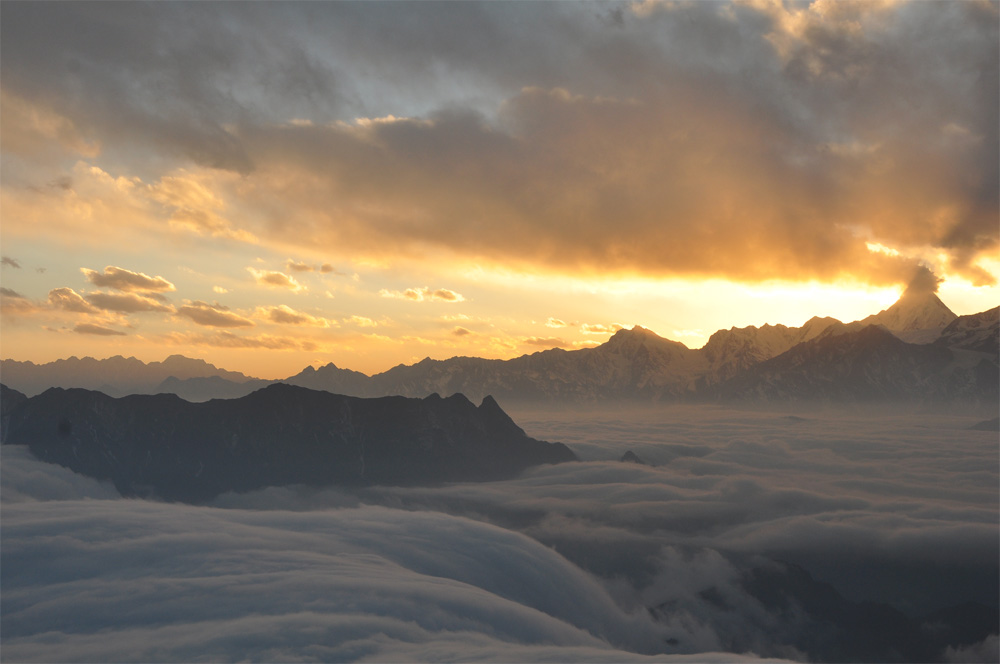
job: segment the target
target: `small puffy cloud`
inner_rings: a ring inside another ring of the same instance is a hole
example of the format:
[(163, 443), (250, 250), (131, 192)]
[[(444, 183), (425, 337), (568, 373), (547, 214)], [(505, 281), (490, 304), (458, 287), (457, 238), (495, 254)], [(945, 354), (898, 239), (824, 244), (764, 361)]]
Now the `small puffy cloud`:
[(361, 327), (375, 327), (379, 324), (371, 318), (354, 315), (344, 320), (346, 322)]
[(292, 277), (284, 273), (277, 271), (260, 270), (248, 266), (247, 270), (251, 273), (258, 284), (270, 287), (281, 288), (285, 288), (297, 292), (305, 290), (305, 287)]
[(296, 272), (312, 272), (315, 268), (303, 262), (296, 261), (293, 259), (288, 259), (286, 266), (289, 271)]
[(580, 329), (583, 334), (603, 335), (608, 334), (612, 334), (617, 331), (623, 329), (623, 326), (616, 324), (612, 325), (594, 324), (583, 324)]
[(21, 268), (19, 261), (10, 257), (6, 256), (2, 256), (0, 259), (0, 265), (4, 266), (8, 266), (17, 269)]
[(86, 300), (94, 306), (100, 309), (122, 313), (132, 313), (152, 311), (167, 312), (173, 312), (172, 308), (153, 297), (134, 293), (114, 293), (94, 292), (85, 296)]
[(80, 334), (96, 335), (101, 336), (125, 336), (126, 333), (99, 325), (86, 323), (77, 324), (73, 329), (73, 332)]
[(273, 323), (294, 325), (323, 327), (329, 327), (338, 323), (333, 321), (294, 310), (286, 305), (279, 305), (277, 306), (258, 309), (258, 315)]
[(81, 267), (82, 272), (90, 282), (99, 287), (106, 287), (124, 291), (168, 292), (177, 290), (172, 283), (160, 276), (155, 277), (113, 266), (106, 266), (103, 273)]
[(550, 348), (564, 348), (569, 345), (565, 340), (553, 337), (548, 338), (532, 337), (529, 337), (522, 339), (521, 343), (526, 345)]
[(463, 296), (451, 290), (441, 288), (443, 289), (438, 289), (431, 293), (431, 299), (440, 300), (451, 302), (457, 302), (465, 300)]
[(97, 309), (72, 288), (63, 287), (50, 290), (48, 294), (48, 301), (51, 306), (68, 311), (80, 313), (96, 313)]
[(237, 327), (249, 327), (255, 325), (252, 321), (230, 311), (228, 307), (216, 303), (210, 304), (200, 301), (194, 301), (179, 308), (176, 313), (191, 320), (197, 324), (205, 326), (226, 328)]
[(451, 334), (455, 336), (459, 336), (459, 337), (468, 335), (473, 333), (468, 329), (460, 326), (456, 326), (451, 330)]
[(331, 273), (342, 274), (336, 270), (332, 264), (328, 263), (325, 263), (320, 266), (319, 271), (324, 274)]
[(564, 321), (560, 319), (549, 317), (545, 324), (547, 327), (554, 328), (558, 328), (567, 327), (568, 324)]
[(456, 292), (449, 289), (441, 288), (433, 290), (427, 287), (421, 288), (409, 288), (402, 291), (391, 291), (383, 288), (379, 293), (382, 297), (398, 299), (405, 299), (418, 302), (427, 301), (460, 302), (465, 300), (464, 296)]
[(212, 291), (218, 294), (225, 294), (229, 292), (226, 288), (216, 285), (212, 287)]

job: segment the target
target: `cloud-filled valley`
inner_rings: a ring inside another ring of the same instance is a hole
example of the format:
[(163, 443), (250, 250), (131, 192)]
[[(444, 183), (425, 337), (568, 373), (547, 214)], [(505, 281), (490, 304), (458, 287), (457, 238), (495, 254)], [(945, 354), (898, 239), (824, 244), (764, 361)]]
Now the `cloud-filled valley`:
[[(219, 496), (209, 507), (116, 498), (113, 488), (36, 460), (20, 447), (3, 446), (4, 589), (2, 614), (5, 656), (24, 661), (227, 660), (371, 660), (640, 661), (653, 654), (659, 660), (734, 661), (734, 654), (831, 661), (834, 645), (809, 635), (844, 628), (810, 602), (813, 595), (788, 595), (808, 608), (783, 611), (752, 582), (770, 570), (780, 580), (805, 570), (808, 592), (823, 596), (813, 585), (828, 582), (853, 611), (867, 601), (891, 606), (889, 617), (906, 623), (935, 660), (944, 661), (948, 644), (958, 660), (995, 657), (996, 640), (982, 634), (973, 644), (946, 640), (955, 620), (938, 626), (945, 639), (935, 641), (926, 616), (973, 600), (981, 620), (997, 607), (998, 511), (995, 432), (968, 430), (972, 416), (822, 412), (785, 413), (677, 407), (615, 414), (526, 412), (515, 417), (532, 436), (568, 442), (582, 462), (538, 467), (507, 481), (423, 487), (315, 488), (292, 486)], [(878, 639), (861, 630), (847, 651), (868, 660), (893, 640), (884, 615)], [(627, 449), (651, 466), (618, 462)]]

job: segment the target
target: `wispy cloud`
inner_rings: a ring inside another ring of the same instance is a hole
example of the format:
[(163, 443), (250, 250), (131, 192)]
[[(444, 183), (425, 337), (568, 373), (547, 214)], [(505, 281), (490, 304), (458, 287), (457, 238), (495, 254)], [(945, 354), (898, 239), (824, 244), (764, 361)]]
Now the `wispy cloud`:
[(81, 323), (74, 326), (73, 331), (79, 334), (95, 335), (102, 336), (125, 336), (126, 333), (118, 330), (94, 324), (86, 323)]
[(274, 323), (293, 325), (323, 327), (329, 327), (339, 325), (336, 321), (321, 317), (317, 317), (303, 312), (297, 311), (286, 305), (280, 305), (272, 307), (267, 307), (259, 308), (256, 316)]
[(176, 312), (178, 316), (187, 318), (200, 325), (223, 328), (244, 327), (254, 327), (253, 321), (230, 311), (228, 307), (216, 303), (212, 304), (201, 301), (192, 301), (178, 308)]
[(409, 288), (401, 291), (382, 289), (379, 293), (382, 297), (409, 300), (419, 302), (427, 301), (460, 302), (466, 300), (462, 295), (452, 290), (443, 288), (433, 289), (426, 287), (422, 288)]
[(159, 276), (152, 277), (148, 275), (113, 266), (106, 266), (103, 273), (87, 268), (81, 268), (81, 271), (90, 282), (99, 287), (109, 287), (117, 290), (129, 291), (167, 292), (177, 290), (173, 283)]

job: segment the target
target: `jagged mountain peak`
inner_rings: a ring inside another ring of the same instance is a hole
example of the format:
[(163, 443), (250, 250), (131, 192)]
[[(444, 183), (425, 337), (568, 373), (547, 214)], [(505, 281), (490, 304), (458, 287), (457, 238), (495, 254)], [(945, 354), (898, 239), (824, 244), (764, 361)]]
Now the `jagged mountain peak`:
[(934, 336), (958, 317), (938, 297), (935, 292), (925, 288), (911, 287), (906, 289), (895, 303), (886, 309), (864, 319), (860, 322), (866, 325), (880, 325), (897, 334), (903, 333), (904, 341), (922, 341), (916, 333), (927, 330), (926, 336)]

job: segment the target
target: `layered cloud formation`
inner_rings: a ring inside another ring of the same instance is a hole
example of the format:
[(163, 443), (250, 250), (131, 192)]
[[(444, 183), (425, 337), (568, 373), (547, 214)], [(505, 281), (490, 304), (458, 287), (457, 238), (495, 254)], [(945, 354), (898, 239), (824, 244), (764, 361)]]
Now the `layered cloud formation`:
[[(998, 510), (995, 433), (967, 429), (974, 416), (867, 417), (863, 414), (822, 413), (805, 416), (674, 409), (658, 414), (519, 417), (531, 435), (567, 441), (586, 462), (534, 469), (511, 481), (430, 488), (370, 488), (360, 492), (285, 486), (220, 498), (208, 508), (116, 499), (113, 488), (32, 459), (23, 449), (3, 447), (3, 626), (5, 655), (17, 660), (134, 661), (173, 659), (365, 660), (674, 661), (739, 661), (737, 652), (801, 660), (823, 655), (797, 648), (828, 626), (805, 614), (781, 613), (749, 591), (747, 569), (769, 569), (775, 559), (797, 563), (852, 601), (888, 602), (913, 617), (970, 600), (996, 606)], [(996, 636), (934, 655), (966, 660), (996, 656)], [(617, 462), (627, 448), (655, 467)]]
[[(294, 7), (177, 5), (125, 8), (22, 5), (8, 10), (3, 33), (4, 123), (5, 149), (19, 158), (13, 177), (30, 177), (22, 165), (43, 158), (40, 142), (81, 158), (94, 158), (128, 177), (120, 185), (173, 209), (171, 223), (232, 239), (266, 239), (306, 247), (319, 242), (372, 256), (419, 255), (443, 251), (475, 260), (559, 270), (727, 277), (740, 280), (856, 278), (877, 283), (897, 283), (915, 260), (933, 260), (940, 269), (984, 283), (995, 280), (978, 259), (996, 258), (998, 201), (997, 8), (996, 3), (846, 3), (821, 1), (799, 5), (763, 2), (414, 6), (392, 10), (364, 5)], [(275, 286), (292, 286), (292, 278), (271, 273), (257, 277)], [(178, 169), (151, 172), (150, 152)], [(893, 248), (901, 257), (868, 250), (869, 240)]]

